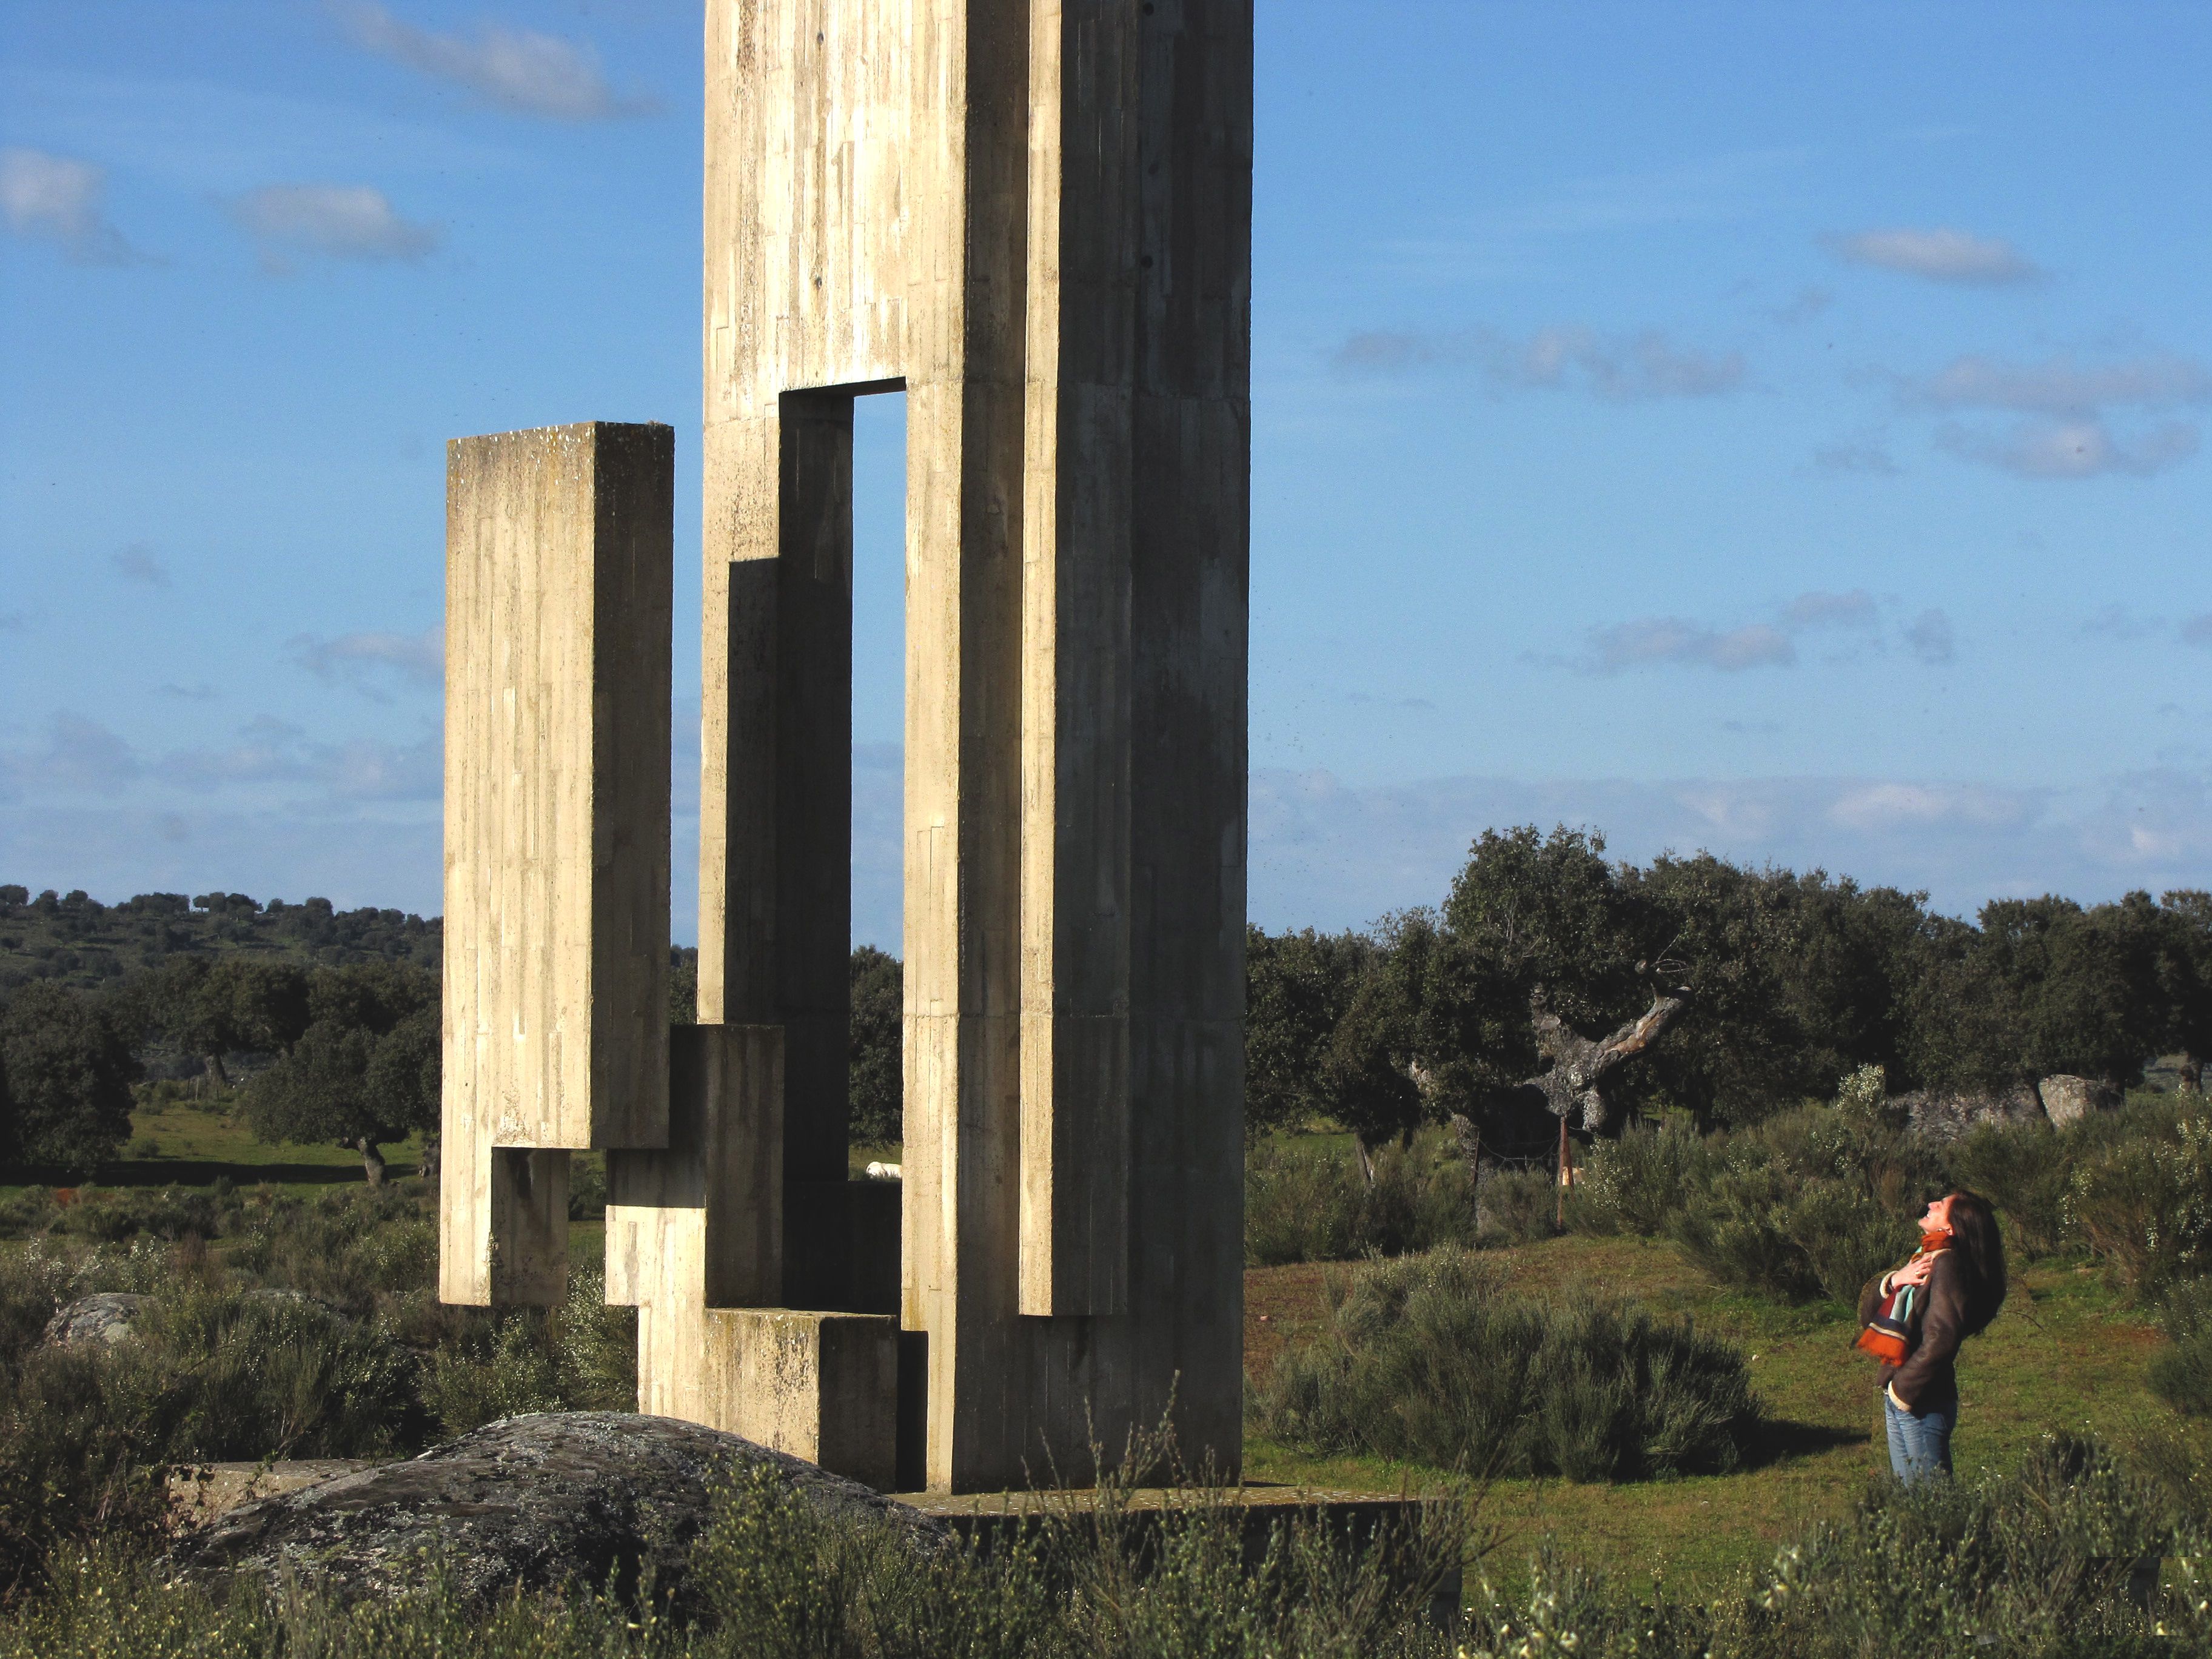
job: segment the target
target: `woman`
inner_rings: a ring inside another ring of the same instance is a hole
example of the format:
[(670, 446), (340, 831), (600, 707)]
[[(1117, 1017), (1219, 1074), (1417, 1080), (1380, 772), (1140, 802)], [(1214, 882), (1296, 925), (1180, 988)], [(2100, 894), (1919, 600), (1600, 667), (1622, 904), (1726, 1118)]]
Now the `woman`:
[(1911, 1288), (1910, 1309), (1903, 1322), (1902, 1359), (1885, 1359), (1879, 1372), (1892, 1465), (1896, 1476), (1907, 1483), (1952, 1468), (1950, 1442), (1959, 1409), (1954, 1359), (1963, 1339), (1981, 1333), (1996, 1316), (2008, 1291), (2005, 1258), (1993, 1211), (1986, 1199), (1961, 1190), (1932, 1201), (1921, 1221), (1923, 1247), (1905, 1267), (1869, 1282), (1859, 1298), (1861, 1323), (1872, 1328), (1894, 1293)]

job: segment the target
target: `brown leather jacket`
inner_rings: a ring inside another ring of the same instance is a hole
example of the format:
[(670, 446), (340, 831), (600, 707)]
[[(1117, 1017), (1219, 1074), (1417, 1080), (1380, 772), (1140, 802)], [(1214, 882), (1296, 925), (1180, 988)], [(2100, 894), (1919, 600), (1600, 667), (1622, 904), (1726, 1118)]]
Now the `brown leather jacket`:
[[(1882, 1364), (1877, 1377), (1877, 1389), (1889, 1389), (1917, 1414), (1929, 1410), (1953, 1411), (1958, 1403), (1954, 1359), (1964, 1336), (1968, 1303), (1965, 1270), (1949, 1249), (1936, 1253), (1930, 1278), (1916, 1301), (1906, 1325), (1911, 1348), (1902, 1364)], [(1883, 1275), (1878, 1275), (1862, 1290), (1858, 1314), (1863, 1325), (1873, 1318), (1881, 1301)]]

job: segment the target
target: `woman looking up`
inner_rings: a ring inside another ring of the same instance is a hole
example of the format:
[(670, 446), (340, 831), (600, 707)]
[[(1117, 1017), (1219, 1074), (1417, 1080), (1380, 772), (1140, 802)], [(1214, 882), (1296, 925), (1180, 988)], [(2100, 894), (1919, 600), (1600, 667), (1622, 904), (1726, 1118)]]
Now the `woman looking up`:
[(1879, 1375), (1893, 1471), (1907, 1483), (1952, 1468), (1950, 1443), (1960, 1409), (1954, 1363), (1961, 1341), (1983, 1331), (1996, 1315), (2008, 1292), (2005, 1258), (1994, 1213), (1986, 1199), (1960, 1190), (1931, 1202), (1921, 1221), (1922, 1248), (1903, 1267), (1870, 1280), (1861, 1293), (1859, 1314), (1866, 1332), (1859, 1344), (1882, 1359)]

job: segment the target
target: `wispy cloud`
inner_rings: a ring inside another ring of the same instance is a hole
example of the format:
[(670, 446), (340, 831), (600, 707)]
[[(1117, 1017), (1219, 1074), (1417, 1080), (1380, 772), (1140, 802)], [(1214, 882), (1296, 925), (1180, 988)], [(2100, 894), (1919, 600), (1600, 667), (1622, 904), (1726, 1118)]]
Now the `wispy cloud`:
[(1952, 453), (2030, 479), (2072, 480), (2114, 474), (2148, 477), (2190, 459), (2200, 447), (2198, 428), (2185, 422), (2167, 422), (2136, 435), (2114, 434), (2102, 421), (2026, 422), (2001, 434), (1949, 424), (1937, 430), (1937, 445)]
[(178, 701), (203, 702), (215, 700), (220, 694), (214, 685), (206, 682), (198, 682), (189, 684), (169, 681), (155, 688), (156, 695)]
[(1660, 665), (1705, 665), (1727, 672), (1761, 666), (1788, 666), (1797, 661), (1796, 647), (1786, 634), (1775, 626), (1758, 623), (1722, 631), (1681, 617), (1644, 617), (1592, 630), (1581, 666), (1588, 672), (1610, 675), (1634, 668)]
[(411, 260), (423, 257), (438, 246), (441, 233), (434, 227), (403, 218), (383, 191), (367, 185), (295, 184), (266, 186), (247, 192), (229, 204), (233, 218), (256, 240), (264, 269), (274, 275), (289, 274), (294, 255), (306, 253), (341, 260), (368, 261)]
[[(1668, 666), (1707, 667), (1727, 673), (1765, 667), (1790, 667), (1800, 660), (1799, 638), (1818, 633), (1841, 634), (1840, 660), (1869, 650), (1881, 653), (1891, 648), (1892, 637), (1887, 619), (1897, 611), (1895, 600), (1881, 600), (1863, 588), (1844, 592), (1809, 591), (1777, 607), (1771, 620), (1723, 628), (1677, 617), (1649, 617), (1589, 630), (1583, 652), (1567, 664), (1583, 673), (1607, 676), (1638, 669)], [(1942, 611), (1929, 609), (1895, 628), (1894, 642), (1924, 664), (1950, 662), (1956, 653), (1950, 623)]]
[(2200, 613), (2186, 619), (2179, 624), (2179, 634), (2184, 642), (2197, 647), (2212, 647), (2212, 613)]
[(1738, 352), (1713, 353), (1678, 346), (1656, 329), (1626, 336), (1604, 337), (1584, 326), (1547, 327), (1525, 337), (1508, 337), (1486, 329), (1455, 331), (1370, 331), (1353, 333), (1333, 354), (1336, 368), (1351, 373), (1398, 374), (1438, 367), (1472, 367), (1494, 391), (1552, 388), (1578, 383), (1595, 395), (1613, 401), (1721, 395), (1737, 390), (1745, 377), (1745, 361)]
[(1901, 470), (1883, 444), (1875, 441), (1846, 439), (1815, 448), (1812, 459), (1812, 469), (1817, 472), (1838, 476), (1887, 477), (1898, 475)]
[(1938, 608), (1924, 610), (1902, 629), (1903, 641), (1914, 658), (1928, 665), (1941, 665), (1953, 662), (1956, 658), (1955, 641), (1952, 625), (1947, 615)]
[(2180, 769), (2118, 775), (2080, 788), (2014, 787), (1956, 779), (1814, 776), (1650, 781), (1455, 776), (1373, 787), (1350, 786), (1328, 773), (1259, 769), (1250, 781), (1251, 914), (1264, 927), (1360, 927), (1390, 910), (1438, 901), (1481, 830), (1523, 823), (1585, 824), (1605, 831), (1610, 854), (1644, 863), (1660, 853), (1706, 850), (1741, 863), (1826, 869), (1869, 884), (1929, 890), (1940, 910), (1971, 915), (1989, 898), (2061, 891), (2091, 902), (2131, 889), (2212, 886), (2212, 774)]
[(2015, 362), (1979, 355), (1962, 355), (1931, 375), (1897, 381), (1900, 400), (1908, 405), (1947, 410), (1980, 409), (2082, 418), (2114, 407), (2167, 409), (2212, 401), (2212, 371), (2194, 360), (2173, 353), (2154, 353), (2106, 362), (2085, 362), (2064, 353), (2035, 362)]
[(100, 722), (64, 710), (53, 716), (42, 744), (25, 750), (0, 751), (0, 793), (9, 796), (91, 793), (117, 795), (140, 775), (143, 769), (135, 751), (125, 739)]
[(1942, 283), (1976, 285), (2001, 285), (2027, 282), (2042, 275), (2035, 264), (2009, 241), (1951, 228), (1873, 229), (1823, 238), (1830, 251), (1846, 262), (1893, 270)]
[(1790, 302), (1770, 309), (1767, 313), (1775, 322), (1786, 325), (1792, 325), (1810, 320), (1826, 313), (1834, 304), (1835, 296), (1832, 290), (1819, 285), (1808, 285), (1802, 289)]
[[(2027, 479), (2066, 480), (2110, 475), (2151, 476), (2179, 465), (2197, 452), (2200, 433), (2193, 422), (2171, 419), (2145, 426), (2143, 416), (2212, 402), (2212, 372), (2198, 361), (2160, 351), (2098, 362), (2062, 354), (2038, 362), (2014, 362), (1978, 355), (1963, 355), (1929, 375), (1893, 379), (1899, 401), (1905, 408), (1948, 413), (1987, 410), (2024, 416), (2004, 429), (1947, 422), (1936, 431), (1939, 448)], [(2135, 420), (2112, 421), (2114, 411), (2132, 411)]]
[(473, 39), (428, 31), (402, 21), (380, 3), (341, 3), (333, 7), (352, 40), (365, 48), (424, 74), (463, 86), (496, 106), (541, 117), (582, 121), (650, 113), (658, 106), (649, 98), (617, 96), (611, 88), (591, 46), (552, 35), (485, 23)]
[(1879, 623), (1880, 608), (1873, 595), (1863, 588), (1844, 592), (1808, 592), (1789, 602), (1781, 611), (1782, 625), (1793, 629), (1820, 628), (1872, 628)]
[(111, 556), (110, 565), (123, 580), (138, 585), (163, 588), (171, 586), (171, 578), (167, 568), (146, 544), (132, 544)]
[(148, 262), (106, 218), (102, 207), (106, 175), (104, 168), (86, 161), (23, 148), (0, 148), (0, 220), (15, 235), (52, 241), (74, 262), (88, 264), (124, 264)]
[(418, 635), (371, 631), (352, 633), (326, 640), (307, 635), (296, 635), (289, 644), (294, 660), (319, 678), (350, 685), (381, 701), (392, 679), (424, 688), (441, 686), (444, 674), (444, 631), (434, 626)]

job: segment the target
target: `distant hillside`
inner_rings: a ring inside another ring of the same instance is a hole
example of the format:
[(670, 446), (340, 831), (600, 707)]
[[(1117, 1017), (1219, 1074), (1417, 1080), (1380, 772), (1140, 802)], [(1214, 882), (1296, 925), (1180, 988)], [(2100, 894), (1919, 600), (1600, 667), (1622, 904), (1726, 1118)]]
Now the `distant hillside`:
[(271, 898), (264, 905), (243, 894), (143, 894), (112, 905), (101, 904), (78, 890), (61, 896), (50, 890), (33, 896), (21, 884), (0, 884), (0, 992), (37, 978), (88, 988), (159, 964), (170, 955), (242, 952), (340, 966), (376, 960), (406, 962), (436, 969), (441, 960), (441, 921), (390, 909), (362, 908), (338, 913), (327, 898), (311, 897), (296, 903)]

